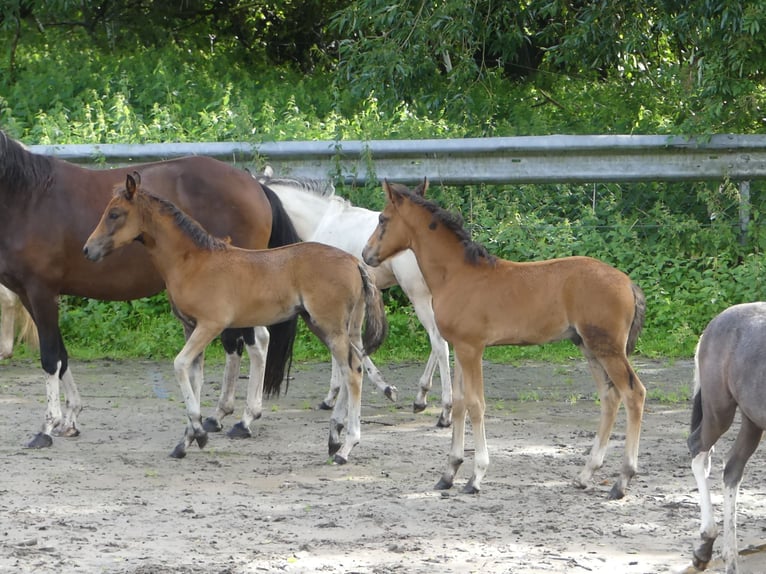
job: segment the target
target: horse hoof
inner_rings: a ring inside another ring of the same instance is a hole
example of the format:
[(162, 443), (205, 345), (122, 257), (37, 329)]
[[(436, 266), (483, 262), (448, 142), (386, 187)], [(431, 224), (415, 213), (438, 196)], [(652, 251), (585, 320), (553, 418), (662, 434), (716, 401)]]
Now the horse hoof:
[(51, 447), (53, 443), (53, 440), (51, 436), (47, 434), (41, 432), (36, 435), (30, 443), (28, 443), (27, 448), (38, 449)]
[(436, 426), (439, 428), (449, 428), (451, 425), (451, 417), (446, 416), (443, 412), (437, 421)]
[(66, 438), (72, 438), (80, 436), (80, 431), (75, 427), (70, 427), (57, 433), (59, 437)]
[(329, 404), (324, 400), (318, 405), (319, 410), (333, 410), (333, 406)]
[(329, 456), (333, 456), (334, 455), (339, 451), (341, 447), (341, 443), (340, 442), (336, 443), (331, 441), (329, 442), (328, 443), (328, 450)]
[(205, 447), (208, 442), (208, 436), (206, 432), (202, 431), (195, 434), (194, 440), (196, 441), (199, 448), (202, 449)]
[(179, 443), (170, 454), (171, 458), (181, 459), (185, 458), (187, 453), (186, 454), (186, 449), (184, 443)]
[(337, 454), (333, 457), (333, 463), (337, 465), (344, 465), (348, 462), (347, 459)]
[(624, 498), (625, 494), (619, 482), (614, 484), (608, 496), (608, 500), (618, 500)]
[(396, 402), (398, 398), (398, 389), (394, 386), (390, 386), (390, 385), (385, 388), (384, 393), (384, 394), (387, 398), (393, 402)]
[(252, 434), (249, 428), (245, 426), (241, 420), (231, 428), (227, 435), (229, 438), (236, 439), (240, 439), (251, 438)]
[(219, 432), (223, 429), (223, 425), (214, 417), (207, 417), (203, 422), (203, 429), (207, 432)]
[(475, 487), (473, 481), (469, 481), (461, 490), (462, 494), (467, 494), (474, 495), (479, 493), (480, 489)]
[(446, 480), (443, 476), (435, 486), (434, 489), (437, 490), (447, 490), (453, 487), (453, 482), (450, 480)]
[(419, 413), (424, 411), (427, 407), (426, 403), (418, 404), (420, 403), (413, 403), (413, 413)]

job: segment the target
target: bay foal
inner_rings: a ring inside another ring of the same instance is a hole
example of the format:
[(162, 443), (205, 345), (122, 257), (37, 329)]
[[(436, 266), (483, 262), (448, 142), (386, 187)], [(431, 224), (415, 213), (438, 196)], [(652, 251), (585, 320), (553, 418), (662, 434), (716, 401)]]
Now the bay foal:
[[(317, 243), (300, 243), (281, 248), (261, 250), (240, 249), (210, 235), (195, 221), (166, 200), (139, 189), (140, 176), (127, 175), (125, 187), (117, 190), (82, 250), (89, 260), (98, 261), (116, 249), (139, 240), (144, 244), (154, 265), (162, 277), (174, 309), (183, 323), (192, 327), (192, 332), (174, 362), (175, 373), (187, 408), (188, 424), (183, 438), (171, 455), (178, 458), (185, 457), (187, 447), (195, 441), (201, 449), (208, 441), (200, 414), (201, 371), (204, 349), (223, 329), (279, 323), (299, 315), (328, 348), (341, 367), (344, 383), (331, 417), (329, 450), (338, 464), (346, 462), (350, 452), (360, 439), (360, 419), (363, 351), (373, 352), (385, 338), (387, 324), (380, 294), (368, 277), (365, 266), (353, 256), (333, 247)], [(280, 380), (263, 390), (269, 394), (279, 393)], [(347, 415), (346, 441), (341, 445), (340, 436)]]
[(481, 358), (485, 348), (492, 345), (527, 345), (569, 339), (578, 346), (586, 358), (597, 385), (601, 403), (601, 421), (594, 445), (576, 484), (584, 489), (602, 463), (620, 403), (625, 400), (627, 415), (627, 434), (621, 475), (609, 493), (612, 499), (622, 498), (629, 483), (636, 471), (645, 389), (628, 360), (643, 324), (645, 305), (643, 293), (625, 274), (600, 261), (585, 257), (571, 257), (537, 262), (519, 263), (495, 258), (481, 246), (473, 242), (462, 226), (462, 218), (446, 211), (423, 197), (429, 183), (425, 180), (413, 192), (399, 184), (384, 182), (387, 201), (376, 228), (364, 248), (363, 259), (373, 267), (406, 249), (412, 249), (433, 297), (433, 307), (439, 331), (455, 350), (455, 375), (453, 379), (453, 423), (452, 444), (447, 467), (436, 489), (449, 489), (463, 460), (466, 411), (471, 419), (475, 444), (474, 473), (463, 490), (468, 493), (478, 493), (489, 463), (484, 427), (485, 404)]

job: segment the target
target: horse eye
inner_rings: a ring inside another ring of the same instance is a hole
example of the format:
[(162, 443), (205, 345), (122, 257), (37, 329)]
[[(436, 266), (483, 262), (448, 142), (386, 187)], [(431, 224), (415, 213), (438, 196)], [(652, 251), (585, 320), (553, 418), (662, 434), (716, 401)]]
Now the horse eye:
[(111, 211), (108, 216), (109, 219), (111, 220), (115, 220), (119, 218), (120, 217), (120, 213), (116, 211)]

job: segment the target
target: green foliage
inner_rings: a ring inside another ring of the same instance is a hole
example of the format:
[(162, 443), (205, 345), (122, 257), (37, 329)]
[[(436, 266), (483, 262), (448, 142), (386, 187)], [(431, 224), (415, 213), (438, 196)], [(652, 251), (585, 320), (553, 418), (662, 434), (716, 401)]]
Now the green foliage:
[[(762, 132), (766, 96), (760, 31), (766, 27), (766, 4), (723, 2), (599, 2), (574, 4), (562, 1), (413, 3), (355, 0), (332, 2), (231, 2), (215, 17), (206, 1), (184, 3), (184, 10), (171, 10), (159, 2), (111, 3), (100, 13), (95, 2), (25, 0), (6, 2), (0, 9), (0, 128), (27, 143), (141, 143), (145, 142), (416, 139), (501, 135), (715, 132), (722, 130)], [(627, 272), (647, 293), (647, 321), (638, 349), (646, 355), (689, 356), (703, 326), (719, 311), (733, 303), (765, 298), (763, 253), (766, 248), (763, 183), (752, 183), (751, 223), (743, 242), (739, 222), (737, 186), (730, 183), (431, 187), (428, 194), (446, 208), (462, 213), (473, 236), (499, 256), (524, 261), (578, 254), (596, 256)], [(75, 355), (172, 357), (182, 345), (183, 332), (161, 296), (124, 304), (61, 297), (64, 337)], [(383, 360), (425, 359), (429, 342), (400, 289), (386, 293), (391, 335), (377, 355)], [(575, 347), (565, 343), (539, 347), (491, 349), (486, 356), (501, 360), (577, 356)], [(339, 192), (357, 204), (380, 210), (384, 201), (378, 185), (339, 187)], [(315, 337), (302, 327), (295, 352), (298, 360), (330, 357)], [(242, 23), (250, 28), (248, 34), (235, 33)], [(167, 17), (167, 27), (151, 24)]]

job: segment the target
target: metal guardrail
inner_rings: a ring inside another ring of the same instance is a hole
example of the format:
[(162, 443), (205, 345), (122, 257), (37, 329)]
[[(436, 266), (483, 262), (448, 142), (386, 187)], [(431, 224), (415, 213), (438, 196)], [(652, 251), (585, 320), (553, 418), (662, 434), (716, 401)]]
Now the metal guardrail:
[(112, 166), (168, 159), (189, 155), (207, 155), (229, 162), (257, 169), (268, 163), (279, 174), (318, 178), (331, 178), (347, 183), (386, 179), (412, 183), (425, 177), (444, 185), (524, 183), (579, 183), (649, 181), (753, 180), (766, 179), (766, 135), (715, 135), (704, 139), (673, 136), (616, 135), (592, 136), (552, 135), (541, 136), (412, 140), (332, 141), (305, 141), (245, 143), (83, 144), (29, 146), (32, 151), (51, 155), (80, 164)]

